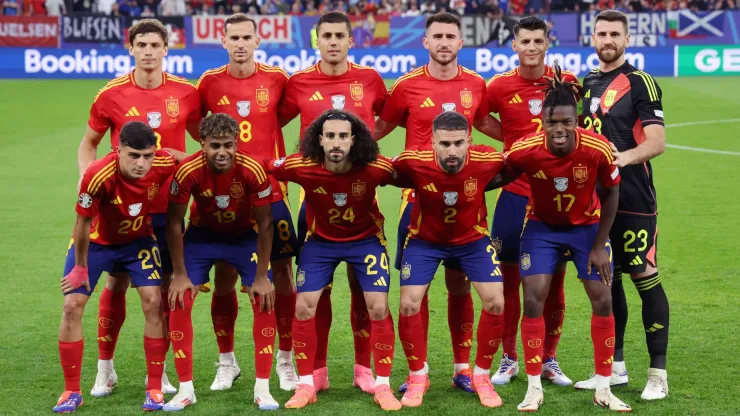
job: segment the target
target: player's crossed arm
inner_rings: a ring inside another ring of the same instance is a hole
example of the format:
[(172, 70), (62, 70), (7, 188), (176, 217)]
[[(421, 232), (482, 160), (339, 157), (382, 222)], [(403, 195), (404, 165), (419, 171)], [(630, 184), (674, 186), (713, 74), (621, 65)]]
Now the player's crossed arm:
[(512, 166), (507, 164), (503, 170), (499, 173), (490, 181), (488, 183), (485, 188), (485, 192), (497, 189), (503, 187), (516, 180), (520, 175), (521, 177), (522, 172)]

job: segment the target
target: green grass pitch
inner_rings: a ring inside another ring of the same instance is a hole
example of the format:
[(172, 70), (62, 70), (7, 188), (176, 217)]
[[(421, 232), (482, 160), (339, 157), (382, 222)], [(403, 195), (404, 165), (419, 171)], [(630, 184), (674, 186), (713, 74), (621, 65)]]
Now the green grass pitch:
[[(626, 283), (630, 312), (625, 352), (631, 379), (629, 387), (615, 389), (615, 393), (642, 415), (740, 415), (740, 359), (739, 348), (740, 280), (737, 237), (740, 233), (740, 185), (740, 146), (737, 141), (738, 118), (740, 78), (661, 78), (669, 144), (731, 152), (722, 154), (670, 148), (653, 163), (660, 210), (660, 270), (672, 309), (668, 365), (670, 397), (651, 404), (638, 398), (646, 380), (648, 360), (641, 321), (640, 300), (635, 289)], [(58, 285), (73, 224), (77, 177), (76, 153), (93, 97), (104, 80), (85, 81), (0, 81), (0, 236), (0, 258), (2, 282), (0, 338), (0, 415), (49, 415), (63, 387), (56, 343), (62, 300)], [(121, 334), (115, 361), (120, 383), (113, 397), (99, 399), (89, 396), (96, 372), (96, 316), (99, 291), (84, 313), (86, 347), (81, 381), (86, 401), (77, 414), (139, 415), (144, 397), (143, 324), (137, 293), (129, 292), (127, 321)], [(193, 415), (257, 413), (251, 402), (253, 382), (251, 311), (243, 294), (236, 336), (236, 354), (244, 374), (229, 392), (210, 392), (218, 350), (210, 321), (209, 294), (199, 295), (193, 315), (196, 332), (194, 351), (198, 403), (184, 412)], [(446, 289), (439, 278), (432, 284), (429, 345), (432, 387), (420, 409), (403, 409), (405, 414), (514, 414), (526, 390), (526, 376), (498, 389), (505, 403), (501, 410), (483, 410), (476, 397), (450, 388), (452, 354), (446, 320)], [(344, 265), (339, 267), (333, 296), (334, 316), (329, 359), (331, 389), (300, 414), (380, 414), (369, 396), (352, 387), (353, 347), (348, 315), (349, 301)], [(575, 381), (586, 378), (593, 368), (589, 328), (591, 308), (571, 268), (567, 280), (567, 314), (558, 356), (564, 371)], [(592, 393), (546, 385), (542, 415), (583, 415), (605, 412), (591, 405)], [(391, 250), (394, 255), (400, 191), (387, 187), (379, 196)], [(402, 150), (403, 130), (397, 130), (380, 142), (383, 155), (394, 156)], [(396, 349), (392, 387), (401, 383), (408, 369), (401, 348)], [(390, 300), (392, 312), (397, 322), (399, 274), (394, 269)], [(286, 128), (287, 149), (294, 149), (298, 125), (295, 121)], [(282, 406), (290, 397), (272, 377), (272, 392)], [(176, 375), (170, 352), (167, 373), (175, 381)], [(678, 124), (711, 120), (726, 121), (687, 126)], [(298, 192), (294, 186), (289, 196), (296, 207)], [(493, 212), (495, 193), (490, 194), (489, 212)], [(493, 143), (476, 134), (476, 143)]]

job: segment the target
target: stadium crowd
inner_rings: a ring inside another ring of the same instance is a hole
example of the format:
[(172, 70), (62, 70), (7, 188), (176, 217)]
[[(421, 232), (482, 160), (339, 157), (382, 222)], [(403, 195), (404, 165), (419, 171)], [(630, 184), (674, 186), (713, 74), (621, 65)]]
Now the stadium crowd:
[(253, 15), (272, 15), (281, 14), (297, 16), (310, 16), (321, 15), (331, 11), (339, 11), (351, 16), (384, 15), (393, 17), (429, 15), (444, 11), (461, 15), (486, 14), (494, 18), (507, 14), (512, 15), (537, 14), (553, 12), (617, 10), (627, 12), (667, 11), (685, 9), (696, 11), (715, 10), (738, 10), (737, 0), (476, 0), (470, 1), (458, 0), (232, 0), (2, 0), (1, 15), (62, 15), (68, 12), (93, 13), (138, 17), (226, 14), (244, 12)]

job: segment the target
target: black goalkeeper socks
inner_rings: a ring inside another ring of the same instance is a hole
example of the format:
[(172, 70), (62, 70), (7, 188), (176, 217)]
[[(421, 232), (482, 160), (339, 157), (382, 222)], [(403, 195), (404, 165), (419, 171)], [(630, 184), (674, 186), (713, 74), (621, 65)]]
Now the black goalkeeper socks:
[(624, 338), (628, 317), (628, 307), (622, 281), (622, 273), (616, 270), (612, 282), (612, 290), (611, 288), (613, 306), (612, 304), (615, 326), (615, 346), (614, 361), (624, 361), (624, 355), (623, 350)]
[[(668, 341), (669, 319), (669, 304), (664, 289), (661, 284), (659, 274), (657, 273), (643, 278), (633, 280), (642, 301), (642, 313), (643, 323), (646, 333), (646, 339), (648, 350), (650, 357), (650, 368), (665, 369), (666, 365), (666, 356)], [(617, 343), (619, 343), (619, 332), (617, 332)], [(615, 308), (615, 319), (616, 317), (616, 306)]]

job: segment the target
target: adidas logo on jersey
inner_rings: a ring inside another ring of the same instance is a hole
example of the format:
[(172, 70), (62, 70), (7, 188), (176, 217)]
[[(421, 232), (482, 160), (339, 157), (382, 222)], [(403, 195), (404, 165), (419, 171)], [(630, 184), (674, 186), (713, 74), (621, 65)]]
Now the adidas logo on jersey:
[(434, 107), (435, 105), (433, 101), (428, 97), (427, 97), (420, 106), (421, 108), (425, 108)]
[(643, 262), (639, 256), (637, 256), (628, 264), (631, 266), (638, 266), (643, 264)]
[(515, 94), (513, 98), (507, 103), (511, 104), (515, 104), (522, 103), (522, 100), (518, 94)]
[(321, 187), (315, 188), (313, 192), (315, 193), (322, 194), (326, 195), (327, 193), (324, 189), (324, 188), (320, 186)]
[(200, 194), (201, 196), (206, 197), (212, 197), (213, 195), (212, 191), (209, 189), (206, 190)]
[(423, 185), (423, 189), (431, 192), (438, 192), (434, 184), (432, 183), (429, 184), (424, 186)]
[(259, 353), (260, 355), (265, 354), (271, 354), (273, 353), (273, 349), (272, 345), (268, 345), (268, 346), (262, 349)]
[(110, 200), (110, 203), (114, 205), (118, 205), (122, 203), (120, 196), (116, 196), (116, 198), (112, 200)]
[(388, 286), (386, 281), (384, 277), (381, 277), (372, 284), (375, 286)]
[(228, 98), (224, 95), (218, 102), (218, 106), (227, 105), (231, 104)]
[(324, 100), (324, 98), (321, 94), (320, 92), (316, 91), (309, 99), (309, 101), (315, 101)]
[(541, 170), (536, 173), (535, 173), (534, 177), (540, 179), (547, 179), (547, 177), (542, 170)]
[(140, 114), (136, 108), (137, 107), (131, 107), (131, 109), (126, 113), (126, 117), (128, 117), (139, 116)]

